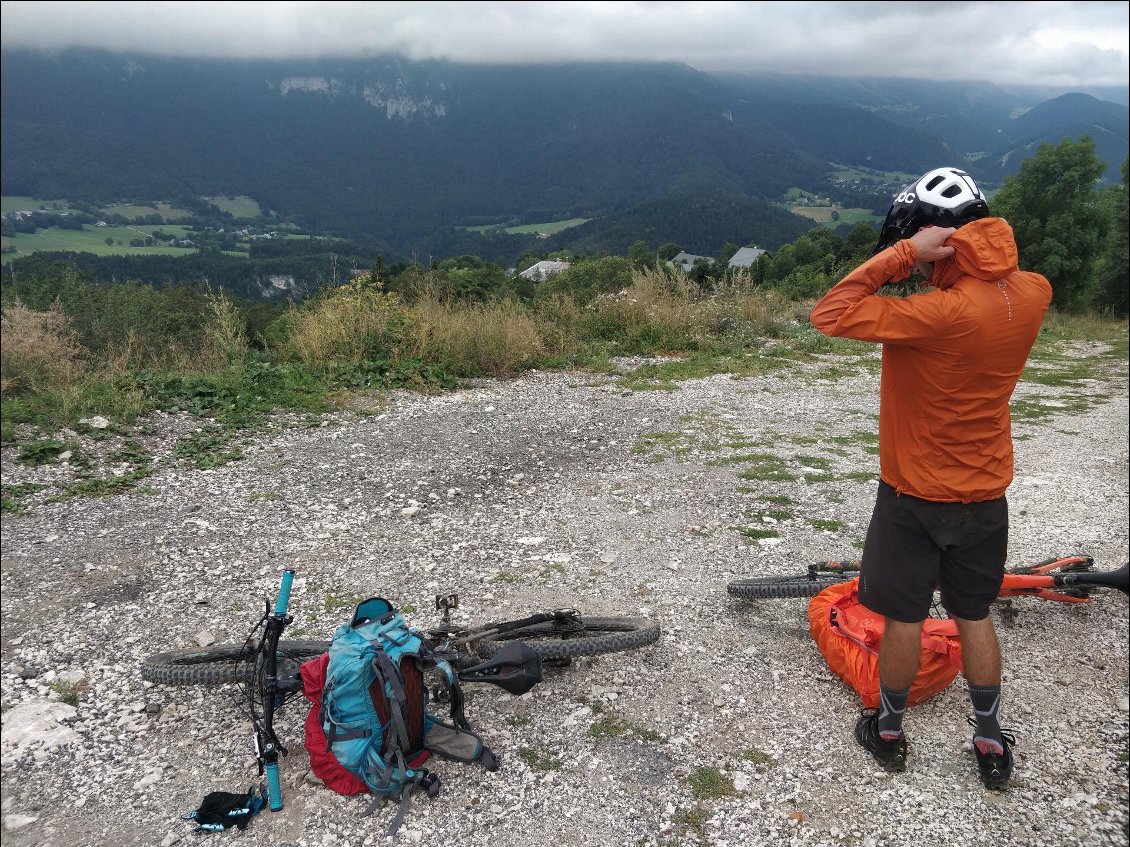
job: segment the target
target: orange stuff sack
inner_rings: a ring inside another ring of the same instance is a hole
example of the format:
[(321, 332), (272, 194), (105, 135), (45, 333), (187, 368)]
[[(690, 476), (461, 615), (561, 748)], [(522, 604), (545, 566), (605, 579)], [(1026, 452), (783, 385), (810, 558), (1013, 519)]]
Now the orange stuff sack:
[[(858, 578), (826, 587), (809, 602), (808, 613), (811, 633), (830, 668), (860, 695), (866, 708), (876, 708), (879, 704), (878, 650), (884, 630), (884, 617), (862, 606), (858, 596)], [(954, 620), (930, 618), (924, 623), (919, 671), (911, 688), (908, 703), (915, 706), (948, 687), (962, 668), (961, 647)]]

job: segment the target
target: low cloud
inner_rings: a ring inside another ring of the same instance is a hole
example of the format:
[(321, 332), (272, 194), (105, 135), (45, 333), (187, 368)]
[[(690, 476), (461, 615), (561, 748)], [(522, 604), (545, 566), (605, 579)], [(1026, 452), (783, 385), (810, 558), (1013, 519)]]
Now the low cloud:
[(166, 55), (245, 59), (351, 57), (398, 53), (408, 58), (496, 64), (578, 61), (678, 61), (706, 71), (764, 72), (986, 80), (1001, 83), (1125, 87), (1128, 75), (1128, 5), (1124, 2), (975, 2), (938, 5), (855, 2), (473, 2), (264, 2), (260, 3), (76, 2), (4, 2), (0, 43), (5, 49), (86, 47)]

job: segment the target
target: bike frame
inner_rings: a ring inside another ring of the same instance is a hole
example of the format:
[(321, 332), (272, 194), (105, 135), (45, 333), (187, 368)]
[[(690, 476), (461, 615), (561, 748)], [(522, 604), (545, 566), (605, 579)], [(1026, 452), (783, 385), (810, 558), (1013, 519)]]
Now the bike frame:
[[(1080, 555), (1051, 558), (1029, 566), (1020, 567), (1005, 573), (998, 597), (1030, 596), (1058, 602), (1079, 603), (1090, 602), (1085, 589), (1094, 586), (1116, 588), (1126, 593), (1126, 568), (1110, 571), (1092, 571), (1093, 557)], [(814, 580), (819, 573), (836, 573), (846, 575), (861, 570), (860, 560), (835, 560), (809, 564), (808, 576)]]
[(438, 625), (427, 631), (426, 635), (433, 648), (444, 653), (444, 657), (455, 664), (476, 664), (482, 661), (471, 652), (472, 645), (483, 639), (494, 635), (553, 621), (567, 630), (570, 624), (574, 624), (582, 617), (578, 609), (564, 608), (535, 613), (522, 619), (472, 627), (458, 627), (451, 621), (451, 610), (459, 608), (459, 596), (455, 594), (437, 595), (435, 601), (436, 611), (442, 611), (442, 618)]

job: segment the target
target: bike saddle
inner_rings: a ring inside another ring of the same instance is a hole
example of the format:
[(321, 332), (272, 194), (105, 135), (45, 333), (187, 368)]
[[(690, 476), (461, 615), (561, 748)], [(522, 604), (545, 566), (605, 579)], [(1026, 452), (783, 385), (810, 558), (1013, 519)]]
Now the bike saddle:
[(514, 695), (520, 695), (525, 693), (542, 680), (541, 661), (535, 652), (525, 643), (518, 641), (510, 641), (490, 659), (457, 672), (458, 679), (463, 682), (481, 682), (495, 685)]
[(1087, 573), (1086, 583), (1100, 585), (1118, 589), (1124, 593), (1130, 594), (1130, 564), (1125, 564), (1119, 569), (1103, 573)]

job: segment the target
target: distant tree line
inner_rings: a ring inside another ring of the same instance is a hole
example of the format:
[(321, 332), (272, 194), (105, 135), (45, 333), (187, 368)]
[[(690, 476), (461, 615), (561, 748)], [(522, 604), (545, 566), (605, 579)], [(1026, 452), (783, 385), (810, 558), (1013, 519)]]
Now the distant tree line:
[[(567, 294), (582, 303), (599, 293), (626, 288), (633, 269), (663, 268), (676, 252), (701, 250), (718, 261), (700, 261), (688, 274), (690, 282), (707, 291), (724, 284), (774, 288), (791, 299), (815, 299), (872, 252), (878, 232), (868, 224), (833, 229), (808, 223), (801, 233), (737, 274), (727, 269), (726, 261), (741, 246), (730, 240), (709, 251), (705, 238), (690, 245), (637, 237), (619, 250), (567, 248), (556, 237), (541, 241), (498, 233), (481, 234), (451, 229), (451, 244), (468, 245), (468, 253), (440, 259), (415, 257), (407, 262), (395, 259), (375, 246), (329, 238), (256, 240), (248, 259), (227, 255), (214, 248), (184, 256), (103, 256), (70, 253), (65, 258), (78, 276), (93, 283), (145, 285), (164, 290), (201, 284), (228, 292), (245, 301), (304, 299), (365, 274), (386, 290), (410, 297), (423, 268), (436, 295), (448, 301), (486, 302), (507, 299), (530, 302), (553, 294)], [(1127, 176), (1124, 162), (1122, 184), (1096, 188), (1103, 168), (1088, 137), (1041, 147), (989, 202), (993, 214), (1008, 219), (1016, 234), (1021, 267), (1043, 273), (1053, 284), (1055, 307), (1068, 311), (1100, 310), (1124, 317), (1127, 313)], [(25, 292), (47, 277), (59, 254), (38, 254), (13, 260), (4, 273), (4, 292)], [(521, 278), (520, 272), (545, 258), (569, 258), (574, 266), (547, 282), (535, 284)], [(673, 214), (705, 214), (704, 207), (670, 205)], [(484, 243), (509, 252), (523, 245), (522, 251), (482, 258)], [(629, 230), (625, 229), (597, 243), (621, 243)], [(584, 232), (572, 244), (594, 243)], [(781, 224), (794, 227), (791, 214)]]

